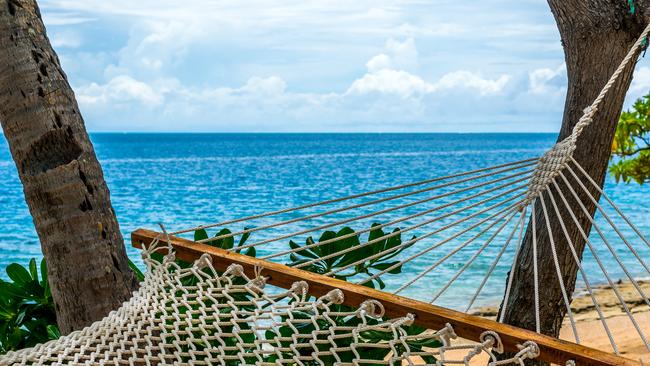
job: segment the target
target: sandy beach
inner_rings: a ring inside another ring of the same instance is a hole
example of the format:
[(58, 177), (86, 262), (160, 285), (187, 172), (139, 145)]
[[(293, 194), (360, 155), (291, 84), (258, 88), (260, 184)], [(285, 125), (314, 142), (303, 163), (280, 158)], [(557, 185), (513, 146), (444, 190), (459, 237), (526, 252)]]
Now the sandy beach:
[[(610, 285), (594, 286), (594, 295), (600, 306), (602, 317), (606, 322), (608, 327), (621, 355), (634, 360), (641, 360), (645, 364), (650, 364), (650, 353), (645, 346), (637, 331), (618, 300), (617, 296)], [(602, 319), (595, 307), (591, 297), (586, 291), (579, 291), (571, 306), (581, 344), (613, 353), (613, 348), (605, 330)], [(620, 282), (616, 285), (629, 310), (634, 316), (641, 331), (646, 335), (650, 335), (650, 307), (646, 303), (632, 283), (628, 282)], [(576, 342), (571, 325), (567, 317), (564, 323), (560, 336), (563, 339)], [(497, 308), (488, 307), (476, 310), (474, 314), (492, 318), (496, 316)], [(646, 294), (650, 293), (650, 280), (638, 281), (640, 289)]]

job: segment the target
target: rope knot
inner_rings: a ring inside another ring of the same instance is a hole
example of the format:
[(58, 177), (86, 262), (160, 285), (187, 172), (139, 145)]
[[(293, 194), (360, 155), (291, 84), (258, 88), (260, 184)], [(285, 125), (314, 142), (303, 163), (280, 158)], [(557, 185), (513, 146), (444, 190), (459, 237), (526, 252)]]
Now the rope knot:
[(305, 281), (297, 281), (292, 284), (290, 290), (293, 293), (302, 297), (305, 297), (308, 291), (309, 287), (308, 283)]
[(367, 315), (373, 318), (379, 318), (383, 317), (385, 313), (385, 309), (383, 305), (378, 300), (370, 299), (365, 301), (361, 304), (359, 308), (358, 315), (360, 317)]
[(526, 206), (541, 194), (540, 193), (546, 189), (567, 165), (571, 159), (576, 147), (575, 143), (572, 139), (568, 138), (557, 143), (540, 158), (536, 166), (530, 181), (527, 194), (525, 199), (521, 206)]
[(521, 351), (517, 353), (517, 356), (522, 360), (527, 358), (530, 359), (538, 357), (540, 353), (540, 351), (539, 347), (535, 342), (531, 341), (527, 341), (522, 345), (517, 345), (518, 349)]
[(486, 331), (481, 334), (479, 338), (481, 342), (485, 344), (488, 348), (492, 348), (495, 352), (499, 353), (503, 353), (504, 350), (502, 342), (499, 336), (496, 332), (492, 331)]
[(176, 261), (175, 252), (171, 251), (173, 252), (168, 252), (163, 258), (163, 262), (161, 262), (165, 265), (168, 264), (173, 263)]
[(334, 289), (326, 294), (322, 299), (327, 300), (334, 304), (339, 304), (343, 303), (344, 299), (344, 295), (342, 291), (339, 289)]
[(231, 264), (226, 270), (223, 275), (231, 275), (235, 277), (243, 277), (244, 275), (244, 271), (243, 266), (242, 266), (238, 264)]
[(456, 335), (455, 331), (450, 323), (446, 323), (444, 328), (440, 329), (437, 333), (438, 335), (447, 339), (447, 340), (452, 339), (456, 339), (457, 337), (457, 333)]
[(265, 287), (266, 283), (266, 278), (261, 276), (260, 277), (256, 277), (249, 282), (250, 285), (260, 291)]
[(210, 267), (212, 263), (212, 258), (209, 254), (205, 253), (201, 255), (201, 257), (197, 260), (196, 260), (194, 264), (197, 269), (201, 270), (207, 267)]

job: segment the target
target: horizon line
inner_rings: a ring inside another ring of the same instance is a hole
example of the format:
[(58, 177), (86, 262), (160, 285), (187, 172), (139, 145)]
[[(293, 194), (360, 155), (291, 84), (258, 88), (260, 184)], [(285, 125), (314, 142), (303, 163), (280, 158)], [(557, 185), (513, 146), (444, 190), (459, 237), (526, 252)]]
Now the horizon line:
[(348, 132), (342, 131), (320, 131), (316, 132), (312, 131), (86, 131), (90, 134), (512, 134), (556, 134), (560, 132), (530, 131), (513, 132), (503, 131), (472, 131), (460, 132), (448, 131), (444, 132), (426, 131), (415, 131), (411, 132), (405, 131), (394, 131), (374, 132), (352, 131)]

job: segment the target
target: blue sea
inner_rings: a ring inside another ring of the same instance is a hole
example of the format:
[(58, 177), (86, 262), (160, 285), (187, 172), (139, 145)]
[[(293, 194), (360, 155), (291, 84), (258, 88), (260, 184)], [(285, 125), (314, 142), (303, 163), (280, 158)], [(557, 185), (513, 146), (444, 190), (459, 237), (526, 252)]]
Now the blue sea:
[[(171, 231), (204, 223), (227, 220), (292, 206), (339, 197), (537, 156), (553, 145), (556, 138), (554, 134), (192, 134), (96, 133), (91, 136), (111, 193), (111, 197), (132, 258), (139, 259), (138, 251), (129, 247), (128, 234), (138, 227), (157, 229), (157, 223), (161, 222)], [(27, 263), (30, 258), (41, 256), (39, 244), (22, 192), (22, 188), (4, 138), (0, 144), (0, 269), (13, 262)], [(650, 234), (650, 186), (616, 184), (610, 178), (606, 185), (606, 191), (646, 235)], [(491, 259), (499, 248), (488, 247), (485, 262), (477, 261), (477, 265), (470, 268), (460, 285), (441, 299), (443, 305), (455, 304), (457, 299), (468, 296), (486, 271)], [(490, 304), (498, 300), (504, 289), (497, 284), (489, 289), (477, 304)], [(431, 294), (431, 283), (408, 288), (404, 294), (420, 298)], [(624, 275), (611, 256), (603, 252), (602, 258), (616, 280)], [(617, 251), (626, 264), (636, 260), (621, 242), (615, 242)], [(434, 278), (449, 276), (457, 270), (459, 263), (439, 267)], [(497, 283), (509, 269), (506, 258), (496, 270)], [(636, 246), (642, 257), (650, 258), (649, 248), (637, 242)], [(587, 269), (598, 270), (594, 263), (586, 258)], [(647, 273), (636, 271), (633, 276), (646, 277)], [(408, 275), (409, 267), (405, 267), (402, 277)]]

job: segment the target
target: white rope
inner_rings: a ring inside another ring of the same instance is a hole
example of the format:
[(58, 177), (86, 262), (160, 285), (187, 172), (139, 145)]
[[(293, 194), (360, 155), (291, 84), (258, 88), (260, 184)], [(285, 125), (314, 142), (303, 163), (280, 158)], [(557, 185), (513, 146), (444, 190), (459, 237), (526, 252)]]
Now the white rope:
[(650, 242), (637, 227), (622, 211), (610, 198), (601, 188), (581, 166), (572, 158), (571, 160), (578, 169), (582, 174), (591, 184), (599, 193), (616, 211), (632, 229), (643, 242), (650, 248)]
[(532, 226), (533, 260), (534, 289), (534, 311), (536, 331), (537, 333), (541, 333), (540, 326), (540, 317), (539, 294), (539, 287), (538, 264), (537, 241), (536, 218), (536, 211), (535, 207), (536, 201), (533, 201), (532, 206), (531, 214), (532, 220)]
[[(542, 208), (544, 214), (545, 224), (548, 233), (553, 262), (555, 267), (559, 285), (570, 322), (575, 340), (577, 344), (580, 344), (580, 339), (575, 322), (573, 313), (571, 309), (570, 302), (564, 283), (556, 249), (554, 237), (550, 224), (549, 216), (547, 210), (544, 196), (543, 194), (539, 196)], [(562, 218), (558, 216), (558, 220), (562, 221)]]
[[(508, 280), (505, 293), (503, 302), (502, 309), (500, 313), (498, 321), (503, 323), (505, 314), (506, 313), (509, 299), (513, 282), (514, 271), (518, 262), (518, 259), (522, 244), (524, 225), (522, 224), (519, 234), (518, 239), (518, 245), (514, 255), (510, 271), (508, 275)], [(522, 216), (526, 216), (527, 206), (524, 207), (522, 211)]]
[[(502, 218), (517, 208), (520, 202), (520, 200), (491, 215), (477, 223), (470, 226), (425, 249), (400, 261), (373, 275), (357, 283), (358, 284), (363, 284), (378, 277), (415, 259), (428, 253), (442, 245), (452, 240), (497, 217), (498, 217), (497, 221)], [(422, 272), (413, 279), (405, 283), (402, 287), (407, 287), (427, 274)], [(501, 203), (507, 203), (509, 200)], [(519, 197), (518, 195), (515, 199)]]
[[(527, 176), (522, 178), (476, 193), (424, 211), (419, 212), (396, 219), (389, 222), (353, 232), (334, 238), (311, 244), (304, 246), (299, 249), (293, 249), (279, 252), (262, 257), (264, 259), (269, 259), (331, 243), (337, 241), (360, 235), (367, 232), (384, 228), (438, 211), (472, 199), (478, 197), (512, 186), (512, 184), (519, 183), (530, 178)], [(390, 208), (350, 219), (342, 220), (334, 224), (330, 224), (322, 225), (316, 228), (310, 228), (277, 237), (238, 247), (233, 249), (239, 250), (254, 247), (276, 241), (335, 226), (385, 213), (400, 208), (409, 207), (434, 200), (438, 198), (445, 197), (502, 181), (514, 177), (509, 176), (477, 185), (446, 193), (422, 200), (399, 206), (395, 208)], [(397, 235), (400, 233), (391, 233), (381, 237), (384, 239)], [(401, 229), (401, 233), (414, 229), (416, 227)], [(433, 222), (427, 220), (427, 224)]]
[[(464, 212), (468, 210), (512, 193), (524, 188), (524, 186), (519, 186), (514, 188), (461, 208), (432, 218), (420, 223), (403, 229), (397, 230), (369, 241), (361, 245), (349, 248), (302, 263), (295, 268), (302, 268), (323, 259), (327, 259), (359, 249), (386, 239), (398, 235), (417, 229), (441, 220)], [(451, 224), (437, 230), (426, 235), (417, 237), (409, 241), (393, 248), (389, 251), (394, 251), (415, 243), (430, 236), (445, 230), (453, 226), (464, 222), (476, 216), (478, 214), (472, 214)], [(306, 245), (298, 249), (288, 250), (282, 253), (292, 253), (326, 244), (352, 236), (353, 235), (343, 235), (334, 239), (327, 240), (320, 242)], [(444, 208), (450, 207), (458, 203), (470, 200), (483, 195), (489, 191), (485, 191), (438, 207), (426, 211), (434, 212)], [(495, 206), (491, 206), (479, 213), (486, 212), (503, 203), (503, 202)], [(378, 228), (380, 226), (376, 226), (365, 231), (369, 231)], [(382, 251), (381, 255), (388, 253)], [(355, 262), (356, 265), (362, 262)], [(504, 187), (497, 187), (500, 189)]]
[[(569, 186), (569, 189), (575, 197), (584, 213), (587, 217), (603, 242), (619, 265), (642, 298), (649, 307), (650, 305), (650, 301), (634, 277), (629, 271), (618, 255), (615, 250), (594, 219), (589, 213), (582, 201), (579, 200), (578, 196), (573, 187)], [(594, 200), (589, 191), (579, 182), (584, 190), (583, 192), (592, 200)], [(560, 175), (567, 185), (568, 181), (562, 172)]]
[(469, 312), (491, 275), (495, 269), (506, 250), (512, 241), (512, 239), (519, 228), (522, 227), (522, 230), (525, 222), (525, 212), (521, 212), (519, 220), (517, 224), (513, 229), (510, 234), (508, 238), (495, 258), (490, 267), (486, 273), (482, 281), (475, 292), (465, 310), (465, 312)]
[[(452, 211), (398, 231), (396, 230), (379, 238), (374, 239), (358, 246), (353, 247), (338, 251), (334, 253), (311, 260), (296, 266), (296, 268), (301, 268), (320, 260), (325, 259), (359, 249), (393, 236), (398, 235), (429, 224), (458, 214), (496, 199), (517, 191), (523, 188), (523, 186), (519, 186), (475, 203), (468, 205), (456, 210)], [(466, 221), (482, 213), (488, 212), (492, 209), (523, 195), (525, 193), (521, 193), (517, 196), (509, 198), (505, 201), (500, 202), (478, 212), (467, 216), (448, 225), (444, 226), (426, 234), (422, 235), (382, 252), (376, 254), (364, 260), (355, 262), (345, 267), (341, 267), (339, 272), (354, 265), (359, 264), (368, 259), (373, 259), (393, 251), (401, 249), (411, 245), (421, 240), (441, 232)], [(468, 200), (464, 198), (460, 202)], [(303, 249), (310, 246), (302, 246)], [(443, 205), (448, 207), (451, 205)]]
[[(643, 331), (641, 329), (633, 315), (632, 315), (626, 302), (620, 293), (619, 289), (609, 275), (608, 272), (600, 259), (589, 238), (583, 229), (580, 223), (563, 193), (558, 186), (558, 193), (567, 211), (570, 215), (576, 227), (579, 231), (596, 262), (600, 268), (610, 287), (611, 287), (623, 309), (632, 323), (635, 329), (648, 350), (650, 350), (650, 346)], [(583, 213), (589, 218), (591, 218), (586, 208), (576, 193), (573, 189), (564, 175), (560, 175), (572, 195), (582, 210)], [(598, 227), (592, 224), (592, 227), (596, 228)]]
[(193, 232), (200, 229), (204, 229), (214, 227), (221, 227), (235, 223), (247, 221), (276, 215), (319, 206), (340, 202), (353, 199), (417, 186), (432, 183), (443, 180), (455, 178), (468, 175), (530, 162), (537, 161), (536, 157), (515, 162), (507, 163), (469, 171), (457, 173), (441, 177), (395, 186), (334, 199), (327, 200), (288, 208), (240, 218), (207, 224), (180, 230), (170, 233), (176, 235), (184, 233)]
[[(402, 284), (398, 289), (394, 291), (395, 294), (399, 293), (429, 273), (439, 265), (462, 249), (476, 240), (509, 215), (514, 210), (509, 206), (507, 211), (503, 210), (485, 219), (469, 228), (454, 235), (453, 237), (443, 240), (432, 246), (434, 249), (474, 229), (494, 218), (494, 220), (485, 228), (481, 230), (481, 231), (462, 243), (452, 250), (447, 252), (443, 257), (419, 273), (412, 279)], [(514, 215), (511, 215), (506, 221), (507, 224)], [(488, 245), (492, 240), (487, 240)], [(501, 228), (506, 225), (504, 224)]]
[[(608, 337), (613, 349), (616, 354), (619, 354), (618, 348), (597, 300), (594, 294), (586, 273), (581, 263), (581, 260), (574, 246), (573, 241), (570, 236), (563, 220), (561, 219), (557, 221), (559, 222), (566, 241), (581, 275), (586, 288), (591, 298), (602, 325)], [(551, 202), (557, 217), (562, 217), (552, 191), (549, 188), (547, 191), (549, 195)], [(555, 180), (554, 179), (553, 184), (557, 191), (560, 189)]]
[[(516, 215), (516, 212), (506, 219), (506, 220), (489, 238), (474, 254), (452, 277), (433, 297), (430, 303), (434, 303), (464, 272), (468, 268), (470, 267), (479, 256), (493, 241), (502, 231), (510, 222)], [(472, 241), (470, 242), (458, 247), (448, 254), (450, 258), (452, 256), (456, 253), (471, 243)]]
[(595, 205), (597, 209), (622, 240), (631, 252), (636, 258), (646, 271), (650, 275), (650, 269), (643, 259), (632, 245), (628, 241), (618, 228), (610, 218), (610, 217), (587, 188), (582, 182), (570, 166), (567, 166), (567, 169), (587, 195), (591, 202)]
[(576, 124), (573, 129), (570, 139), (575, 143), (584, 128), (591, 124), (594, 116), (603, 100), (609, 91), (615, 84), (629, 63), (638, 56), (638, 52), (642, 48), (647, 36), (650, 32), (650, 24), (648, 24), (637, 39), (610, 78), (597, 97), (591, 105), (585, 109), (585, 113)]
[[(156, 365), (213, 365), (217, 364), (300, 365), (328, 364), (347, 365), (376, 364), (390, 365), (397, 364), (422, 365), (418, 358), (436, 357), (436, 366), (467, 364), (479, 354), (487, 355), (491, 365), (522, 364), (523, 360), (538, 356), (537, 345), (529, 341), (520, 346), (520, 352), (510, 359), (498, 361), (494, 353), (503, 351), (503, 345), (497, 332), (486, 332), (480, 336), (479, 343), (469, 343), (458, 339), (449, 323), (438, 331), (428, 331), (410, 336), (405, 328), (413, 324), (415, 317), (411, 314), (385, 320), (383, 304), (375, 300), (366, 300), (356, 309), (346, 310), (336, 306), (344, 301), (342, 290), (335, 289), (315, 300), (308, 299), (306, 282), (297, 282), (286, 291), (272, 295), (260, 286), (260, 278), (248, 278), (240, 265), (233, 264), (221, 275), (217, 275), (209, 257), (201, 258), (190, 267), (181, 268), (174, 262), (154, 262), (147, 256), (149, 268), (144, 281), (129, 301), (103, 319), (86, 328), (45, 344), (0, 356), (0, 365), (46, 365), (55, 364), (78, 365), (102, 364), (121, 365), (149, 364)], [(415, 342), (429, 342), (432, 346), (416, 349), (409, 346)], [(195, 279), (193, 286), (182, 283), (190, 278)], [(381, 334), (379, 339), (368, 338), (373, 334)], [(358, 323), (348, 323), (353, 317)], [(440, 345), (434, 345), (429, 341), (437, 341)]]
[[(353, 205), (282, 221), (270, 224), (229, 233), (203, 239), (196, 241), (203, 243), (250, 233), (294, 223), (308, 220), (377, 204), (439, 189), (451, 186), (455, 186), (466, 182), (496, 175), (506, 172), (519, 169), (532, 165), (534, 163), (518, 166), (456, 181), (394, 196), (387, 197)], [(286, 234), (278, 237), (239, 247), (236, 249), (243, 249), (264, 244), (294, 236), (356, 221), (389, 212), (418, 205), (455, 194), (465, 192), (470, 190), (521, 176), (533, 172), (533, 170), (527, 170), (486, 182), (467, 187), (443, 194), (437, 195), (405, 204), (394, 206), (360, 216), (339, 221), (295, 233)]]
[[(410, 286), (417, 281), (422, 278), (459, 251), (467, 246), (487, 232), (514, 210), (508, 210), (502, 215), (496, 218), (492, 223), (475, 235), (447, 253), (446, 255), (419, 273), (412, 279), (401, 285), (394, 293), (397, 294)], [(482, 221), (478, 224), (474, 225), (471, 229), (475, 228), (495, 217), (495, 214), (487, 219)], [(446, 239), (434, 245), (432, 248), (436, 248), (448, 242), (452, 239)], [(454, 238), (470, 231), (470, 230), (458, 233)], [(514, 215), (512, 215), (507, 219), (506, 224), (507, 224)], [(434, 301), (440, 294), (439, 292), (430, 303)], [(444, 286), (442, 290), (444, 291), (449, 286)], [(446, 284), (450, 285), (455, 279)], [(492, 241), (488, 240), (487, 245)], [(502, 229), (505, 224), (500, 228)]]

